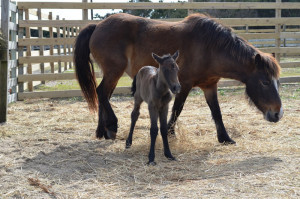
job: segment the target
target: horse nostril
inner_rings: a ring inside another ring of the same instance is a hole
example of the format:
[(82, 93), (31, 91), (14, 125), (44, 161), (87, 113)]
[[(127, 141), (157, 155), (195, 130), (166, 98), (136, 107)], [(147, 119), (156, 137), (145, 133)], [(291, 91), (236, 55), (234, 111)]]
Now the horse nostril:
[(276, 119), (279, 119), (279, 113), (275, 113), (274, 115)]

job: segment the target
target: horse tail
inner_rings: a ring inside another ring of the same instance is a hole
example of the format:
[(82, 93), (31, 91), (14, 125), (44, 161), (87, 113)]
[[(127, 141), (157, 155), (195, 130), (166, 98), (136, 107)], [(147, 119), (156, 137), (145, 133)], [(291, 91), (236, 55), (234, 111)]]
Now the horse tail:
[(73, 60), (75, 64), (75, 69), (76, 77), (78, 81), (84, 96), (87, 101), (90, 110), (96, 112), (97, 110), (97, 104), (98, 104), (96, 88), (97, 87), (96, 82), (96, 78), (94, 72), (94, 67), (92, 62), (90, 58), (90, 51), (89, 44), (90, 38), (95, 29), (96, 25), (97, 24), (91, 24), (82, 29), (82, 30), (77, 37), (76, 41), (75, 42), (75, 48), (74, 53)]
[(135, 75), (133, 80), (131, 89), (132, 95), (133, 97), (136, 91), (136, 75)]

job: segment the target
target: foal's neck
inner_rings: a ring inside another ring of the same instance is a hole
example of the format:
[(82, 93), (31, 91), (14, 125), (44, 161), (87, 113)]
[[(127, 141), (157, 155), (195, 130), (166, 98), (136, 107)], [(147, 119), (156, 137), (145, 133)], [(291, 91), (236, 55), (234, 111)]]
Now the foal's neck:
[(164, 76), (163, 72), (159, 69), (161, 68), (158, 68), (156, 76), (157, 76), (156, 79), (157, 80), (156, 83), (156, 90), (158, 93), (163, 95), (164, 94), (168, 92), (169, 92), (169, 88)]

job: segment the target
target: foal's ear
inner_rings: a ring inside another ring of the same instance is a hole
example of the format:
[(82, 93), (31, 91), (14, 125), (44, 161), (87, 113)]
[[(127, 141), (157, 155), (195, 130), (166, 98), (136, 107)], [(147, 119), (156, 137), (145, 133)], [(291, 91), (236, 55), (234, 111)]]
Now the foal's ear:
[(177, 50), (172, 56), (172, 58), (176, 61), (179, 55), (179, 50)]
[(152, 53), (152, 56), (157, 63), (162, 64), (162, 60), (160, 56), (159, 56), (154, 53)]

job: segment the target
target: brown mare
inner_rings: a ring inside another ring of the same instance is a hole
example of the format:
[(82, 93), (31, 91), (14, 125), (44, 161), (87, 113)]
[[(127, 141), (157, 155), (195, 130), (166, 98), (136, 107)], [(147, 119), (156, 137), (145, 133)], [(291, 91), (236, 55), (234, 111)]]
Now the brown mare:
[[(133, 78), (142, 66), (149, 65), (158, 66), (152, 58), (151, 53), (165, 54), (179, 50), (181, 54), (177, 62), (180, 69), (178, 76), (181, 86), (181, 92), (176, 97), (168, 124), (169, 132), (174, 133), (174, 125), (183, 108), (184, 103), (192, 87), (198, 87), (202, 89), (216, 125), (218, 141), (222, 143), (235, 143), (228, 135), (223, 123), (217, 96), (217, 84), (220, 78), (229, 78), (237, 80), (246, 85), (246, 93), (259, 110), (263, 113), (265, 119), (271, 122), (278, 122), (283, 114), (281, 100), (278, 93), (278, 83), (280, 67), (275, 59), (270, 55), (260, 51), (243, 39), (232, 32), (232, 29), (219, 23), (212, 18), (199, 14), (193, 14), (179, 22), (166, 22), (138, 17), (126, 14), (115, 14), (100, 22), (96, 25), (89, 25), (80, 32), (75, 43), (74, 60), (76, 67), (76, 74), (81, 88), (90, 108), (96, 111), (99, 105), (99, 121), (95, 136), (114, 139), (118, 128), (117, 119), (109, 102), (112, 93), (124, 72)], [(103, 78), (99, 86), (96, 85), (93, 66), (90, 57), (90, 52), (103, 71)]]
[(168, 141), (167, 114), (168, 116), (168, 105), (172, 98), (171, 91), (175, 94), (179, 93), (181, 88), (178, 78), (178, 74), (179, 68), (176, 63), (179, 53), (178, 51), (173, 55), (168, 54), (161, 57), (153, 53), (152, 55), (155, 61), (159, 64), (159, 68), (151, 66), (146, 66), (142, 67), (134, 78), (132, 85), (132, 93), (134, 97), (134, 108), (131, 115), (131, 125), (130, 132), (126, 141), (126, 148), (129, 148), (132, 144), (132, 138), (135, 125), (137, 120), (139, 116), (140, 104), (144, 101), (148, 104), (148, 108), (151, 121), (150, 133), (151, 141), (148, 164), (156, 165), (154, 161), (155, 155), (155, 145), (156, 139), (158, 132), (158, 128), (157, 123), (159, 117), (160, 123), (160, 129), (163, 142), (164, 150), (164, 155), (170, 160), (175, 160), (170, 151)]

